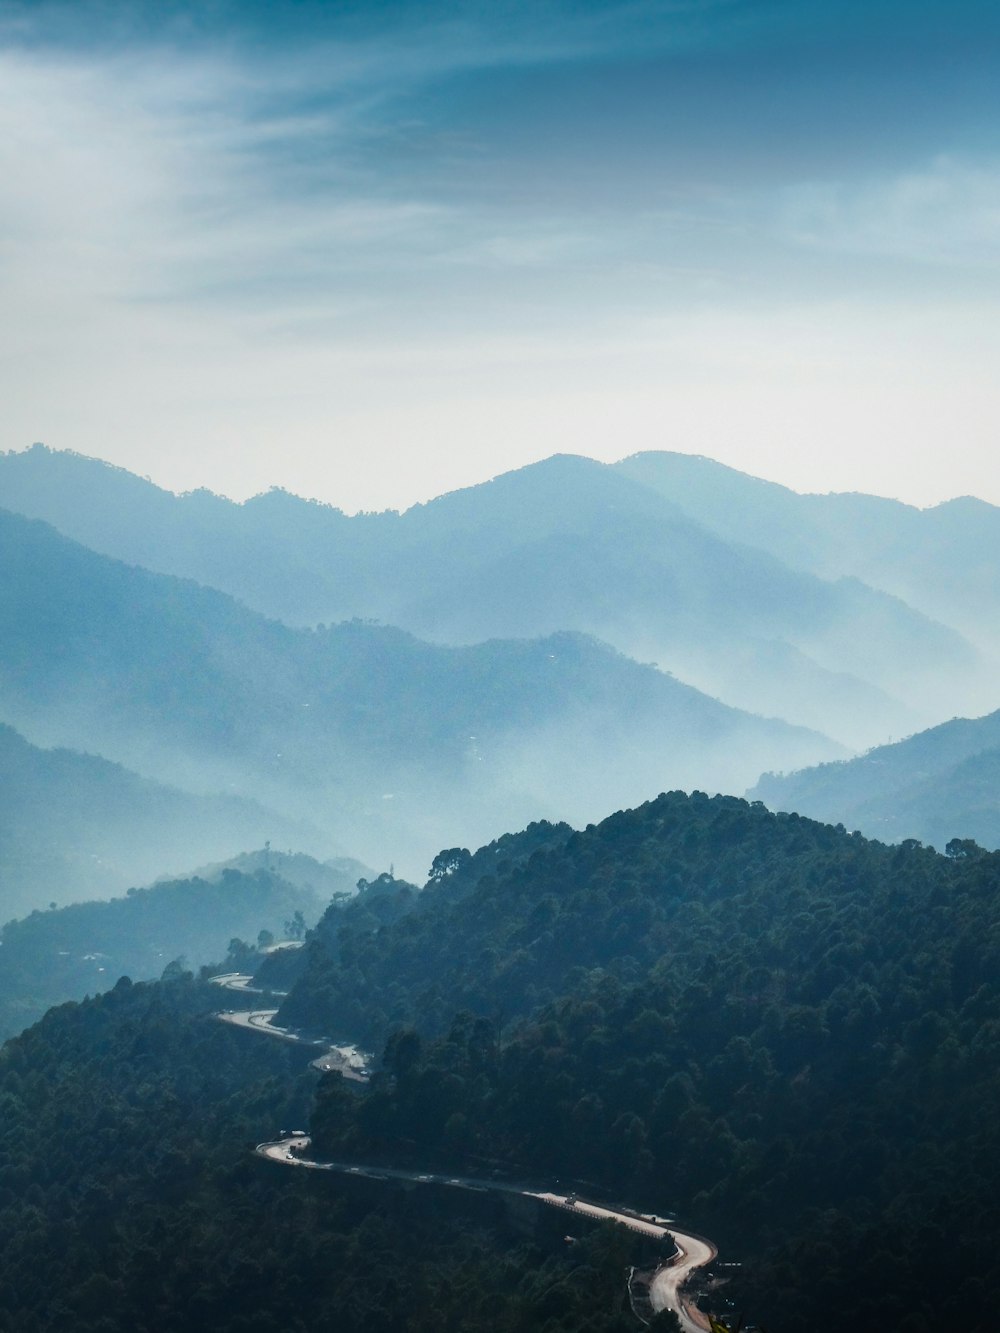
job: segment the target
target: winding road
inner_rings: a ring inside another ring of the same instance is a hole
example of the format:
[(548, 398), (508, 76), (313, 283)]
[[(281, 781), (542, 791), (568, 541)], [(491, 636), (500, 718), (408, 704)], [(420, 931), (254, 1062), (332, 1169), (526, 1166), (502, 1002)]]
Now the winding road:
[(683, 1289), (692, 1272), (715, 1259), (717, 1250), (711, 1243), (668, 1226), (656, 1216), (611, 1209), (568, 1195), (552, 1192), (537, 1192), (518, 1185), (469, 1177), (311, 1159), (304, 1156), (312, 1141), (306, 1134), (295, 1133), (280, 1139), (259, 1144), (255, 1150), (258, 1155), (283, 1165), (353, 1175), (365, 1178), (402, 1180), (420, 1184), (434, 1184), (480, 1191), (488, 1190), (519, 1195), (591, 1219), (613, 1221), (643, 1235), (662, 1241), (670, 1239), (675, 1247), (675, 1254), (657, 1270), (650, 1285), (650, 1301), (654, 1311), (671, 1310), (675, 1312), (685, 1333), (705, 1333), (710, 1327), (707, 1317), (686, 1302)]
[(288, 994), (284, 991), (267, 990), (252, 985), (253, 977), (248, 974), (234, 973), (218, 974), (210, 979), (211, 983), (226, 989), (236, 990), (243, 994), (271, 994), (282, 997)]
[[(695, 1270), (710, 1263), (718, 1253), (713, 1243), (665, 1224), (670, 1220), (656, 1215), (611, 1209), (580, 1199), (577, 1195), (534, 1191), (519, 1185), (468, 1177), (410, 1171), (384, 1167), (314, 1160), (303, 1155), (312, 1143), (308, 1135), (298, 1132), (256, 1146), (256, 1154), (283, 1165), (360, 1176), (368, 1178), (404, 1180), (419, 1184), (435, 1184), (480, 1191), (488, 1190), (516, 1194), (594, 1220), (611, 1220), (651, 1239), (672, 1241), (676, 1252), (655, 1271), (649, 1286), (650, 1303), (654, 1312), (666, 1310), (676, 1313), (683, 1333), (704, 1333), (711, 1328), (707, 1316), (685, 1300), (684, 1287)], [(287, 1041), (326, 1048), (311, 1064), (324, 1072), (332, 1070), (358, 1082), (368, 1081), (368, 1058), (353, 1045), (337, 1045), (274, 1025), (275, 1009), (218, 1013), (219, 1021)], [(256, 993), (247, 983), (253, 979), (242, 974), (226, 974), (211, 979), (215, 984), (245, 993)]]
[(709, 1241), (677, 1231), (671, 1231), (679, 1252), (668, 1264), (660, 1267), (655, 1273), (649, 1288), (650, 1302), (654, 1311), (671, 1310), (675, 1312), (685, 1333), (701, 1333), (710, 1328), (709, 1320), (701, 1311), (686, 1302), (683, 1287), (696, 1269), (712, 1262), (718, 1253), (716, 1247)]
[[(224, 1011), (215, 1015), (220, 1021), (286, 1041), (321, 1049), (322, 1053), (310, 1063), (321, 1072), (340, 1072), (344, 1078), (365, 1084), (369, 1077), (370, 1057), (353, 1045), (336, 1043), (274, 1024), (277, 1009), (260, 1009), (247, 1011)], [(255, 993), (255, 988), (242, 984), (253, 979), (240, 974), (227, 974), (211, 979), (214, 984), (245, 993)]]

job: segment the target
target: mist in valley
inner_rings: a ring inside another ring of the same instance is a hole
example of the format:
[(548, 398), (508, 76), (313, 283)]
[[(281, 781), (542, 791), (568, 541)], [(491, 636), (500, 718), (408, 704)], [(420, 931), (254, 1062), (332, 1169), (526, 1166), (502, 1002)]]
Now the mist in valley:
[[(860, 753), (955, 716), (987, 711), (995, 668), (982, 635), (976, 645), (951, 626), (886, 590), (900, 559), (878, 561), (856, 516), (863, 497), (845, 497), (836, 543), (794, 542), (786, 510), (807, 534), (811, 500), (699, 460), (647, 454), (614, 467), (564, 455), (399, 514), (348, 516), (280, 493), (240, 505), (204, 494), (177, 497), (103, 463), (38, 448), (0, 456), (5, 498), (35, 519), (63, 522), (77, 540), (11, 512), (0, 523), (5, 552), (1, 612), (8, 647), (0, 674), (0, 715), (37, 748), (65, 747), (122, 766), (115, 780), (135, 788), (134, 810), (85, 818), (81, 767), (71, 852), (31, 853), (7, 888), (8, 916), (40, 903), (113, 892), (271, 841), (321, 858), (352, 854), (420, 880), (441, 845), (477, 845), (541, 816), (583, 825), (664, 789), (745, 792), (765, 773), (788, 773)], [(784, 515), (783, 538), (766, 540), (776, 504)], [(912, 545), (919, 513), (898, 506)], [(939, 590), (954, 578), (939, 551)], [(866, 563), (875, 581), (871, 586), (848, 572)]]

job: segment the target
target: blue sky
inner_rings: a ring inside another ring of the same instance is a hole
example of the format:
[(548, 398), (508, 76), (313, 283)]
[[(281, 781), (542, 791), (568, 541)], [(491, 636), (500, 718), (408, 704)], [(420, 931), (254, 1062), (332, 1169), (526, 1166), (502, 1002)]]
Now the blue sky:
[(38, 440), (111, 459), (179, 490), (203, 484), (239, 497), (276, 483), (356, 509), (405, 504), (563, 449), (609, 459), (650, 447), (699, 452), (803, 489), (865, 489), (925, 503), (966, 491), (1000, 502), (994, 447), (998, 420), (1000, 153), (996, 104), (1000, 19), (988, 4), (699, 2), (409, 4), (0, 4), (0, 370), (7, 449)]

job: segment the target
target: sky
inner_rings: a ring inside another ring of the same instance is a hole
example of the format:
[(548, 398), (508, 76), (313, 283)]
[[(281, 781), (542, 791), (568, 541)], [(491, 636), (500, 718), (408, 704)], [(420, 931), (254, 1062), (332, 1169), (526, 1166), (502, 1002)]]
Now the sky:
[(239, 499), (276, 485), (354, 510), (401, 507), (560, 451), (610, 460), (650, 448), (699, 453), (801, 490), (863, 490), (924, 505), (967, 492), (1000, 504), (1000, 119), (997, 108), (1000, 9), (973, 0), (550, 0), (132, 3), (0, 3), (0, 449), (38, 442), (107, 459), (178, 491), (204, 486)]

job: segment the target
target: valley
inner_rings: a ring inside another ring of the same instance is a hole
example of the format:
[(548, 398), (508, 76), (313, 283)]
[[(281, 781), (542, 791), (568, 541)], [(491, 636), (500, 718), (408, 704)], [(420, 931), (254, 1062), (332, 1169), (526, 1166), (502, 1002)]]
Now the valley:
[[(990, 643), (902, 601), (889, 573), (869, 586), (816, 549), (736, 547), (721, 522), (656, 493), (670, 461), (645, 460), (646, 476), (563, 456), (406, 513), (353, 519), (280, 495), (261, 506), (202, 500), (258, 575), (219, 589), (203, 581), (226, 542), (176, 539), (193, 510), (145, 483), (75, 459), (77, 483), (93, 486), (106, 552), (47, 525), (61, 513), (55, 484), (39, 516), (2, 514), (0, 708), (8, 819), (0, 859), (12, 919), (0, 937), (0, 1101), (9, 1109), (3, 1142), (23, 1145), (0, 1180), (0, 1220), (24, 1238), (0, 1276), (25, 1327), (58, 1322), (61, 1301), (82, 1330), (111, 1310), (140, 1329), (150, 1235), (169, 1235), (156, 1261), (197, 1272), (197, 1298), (159, 1287), (157, 1325), (204, 1320), (234, 1279), (216, 1251), (222, 1214), (235, 1219), (241, 1288), (273, 1328), (289, 1318), (280, 1255), (297, 1246), (296, 1317), (305, 1323), (324, 1290), (365, 1331), (377, 1305), (387, 1325), (462, 1298), (458, 1329), (624, 1332), (641, 1320), (704, 1333), (708, 1309), (748, 1309), (762, 1325), (830, 1332), (870, 1319), (928, 1333), (953, 1296), (921, 1260), (946, 1235), (962, 1238), (962, 1291), (974, 1319), (996, 1264), (974, 1237), (989, 1234), (991, 1133), (979, 1116), (997, 1081), (995, 713), (941, 722), (857, 755), (868, 725), (918, 727), (927, 698), (971, 701), (988, 671)], [(356, 618), (311, 624), (294, 596), (266, 591), (294, 550), (304, 589)], [(399, 1287), (351, 1294), (354, 1272), (378, 1273), (419, 1234)], [(41, 1179), (25, 1125), (39, 1123), (39, 1144), (70, 1135), (60, 1174)], [(120, 1204), (105, 1201), (87, 1134), (121, 1158)], [(58, 1200), (84, 1230), (83, 1249), (25, 1209)], [(143, 524), (117, 531), (102, 491), (131, 486)], [(349, 576), (336, 589), (317, 574), (337, 541)], [(88, 1109), (68, 1119), (33, 1069)], [(264, 1182), (245, 1167), (254, 1148), (279, 1167)], [(113, 1272), (98, 1304), (81, 1273)], [(742, 1264), (706, 1279), (718, 1246)], [(259, 515), (286, 515), (265, 548)], [(151, 867), (165, 860), (199, 869), (156, 878)], [(64, 461), (41, 455), (30, 464), (57, 477)], [(146, 1122), (157, 1127), (157, 1162), (147, 1162)], [(686, 1226), (661, 1218), (667, 1200)], [(255, 1218), (264, 1198), (272, 1235)]]
[(995, 1333), (1000, 1290), (1000, 265), (1000, 9), (978, 0), (345, 0), (0, 0), (0, 1285), (1, 1333)]

